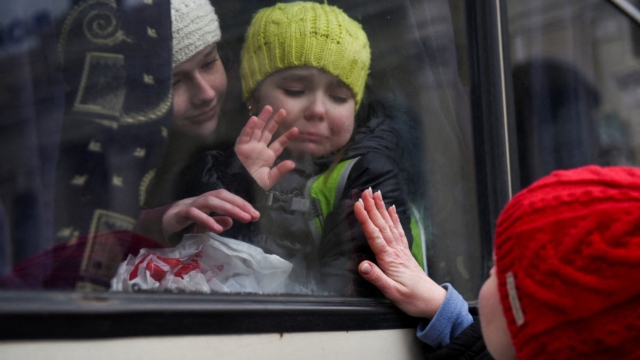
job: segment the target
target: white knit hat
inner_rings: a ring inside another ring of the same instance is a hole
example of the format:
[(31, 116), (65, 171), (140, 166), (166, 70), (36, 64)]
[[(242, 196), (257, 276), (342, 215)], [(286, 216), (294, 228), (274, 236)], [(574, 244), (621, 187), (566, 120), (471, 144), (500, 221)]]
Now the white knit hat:
[(171, 0), (172, 33), (173, 39), (173, 68), (192, 56), (199, 51), (208, 46), (219, 41), (221, 37), (221, 33), (218, 18), (212, 5), (208, 0)]

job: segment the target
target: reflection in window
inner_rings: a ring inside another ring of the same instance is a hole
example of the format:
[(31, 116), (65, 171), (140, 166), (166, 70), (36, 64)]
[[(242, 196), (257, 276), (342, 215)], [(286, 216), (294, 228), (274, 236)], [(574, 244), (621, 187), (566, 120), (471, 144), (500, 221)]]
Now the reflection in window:
[(612, 165), (636, 165), (638, 160), (638, 94), (638, 40), (639, 26), (608, 1), (567, 1), (557, 2), (540, 2), (528, 4), (512, 1), (508, 3), (517, 127), (521, 180), (521, 185), (525, 186), (556, 169), (567, 169), (589, 164)]
[[(367, 38), (353, 41), (354, 58), (370, 46), (366, 61), (342, 71), (333, 69), (350, 62), (327, 50), (305, 50), (324, 60), (309, 67), (271, 67), (259, 52), (242, 53), (253, 14), (275, 1), (214, 3), (215, 14), (205, 1), (180, 14), (171, 12), (169, 1), (130, 1), (118, 2), (78, 2), (74, 8), (49, 14), (49, 27), (30, 32), (32, 41), (13, 48), (3, 43), (0, 112), (3, 120), (2, 169), (0, 248), (3, 282), (6, 287), (108, 290), (119, 271), (118, 289), (133, 291), (153, 288), (160, 291), (251, 292), (354, 296), (380, 296), (357, 275), (357, 262), (373, 257), (352, 214), (353, 204), (365, 189), (381, 190), (387, 206), (396, 205), (416, 256), (437, 282), (452, 282), (463, 295), (473, 299), (482, 280), (468, 90), (464, 10), (457, 2), (427, 0), (414, 4), (403, 2), (342, 0), (330, 3), (343, 10), (327, 20), (352, 24), (347, 35), (357, 34), (360, 24)], [(301, 131), (275, 162), (286, 168), (293, 159), (296, 169), (273, 183), (265, 183), (248, 172), (244, 156), (233, 149), (250, 113), (257, 116), (265, 105), (287, 108), (287, 115), (276, 137), (295, 124)], [(192, 225), (179, 213), (174, 223), (164, 225), (161, 220), (177, 206), (197, 206), (207, 215), (229, 215), (223, 207), (203, 203), (226, 195), (220, 188), (240, 196), (261, 212), (259, 221), (229, 221), (216, 216), (223, 237), (186, 234), (207, 229)], [(309, 112), (335, 111), (341, 109), (331, 134), (307, 126), (321, 121), (307, 118)], [(198, 22), (188, 12), (207, 15), (206, 25), (193, 30), (177, 25)], [(178, 202), (195, 196), (201, 203)], [(263, 282), (267, 273), (283, 275)], [(12, 18), (2, 21), (3, 30), (10, 26)], [(7, 119), (25, 118), (16, 126)], [(304, 104), (300, 115), (292, 104)], [(274, 33), (286, 34), (287, 25)], [(308, 105), (312, 98), (320, 108)]]

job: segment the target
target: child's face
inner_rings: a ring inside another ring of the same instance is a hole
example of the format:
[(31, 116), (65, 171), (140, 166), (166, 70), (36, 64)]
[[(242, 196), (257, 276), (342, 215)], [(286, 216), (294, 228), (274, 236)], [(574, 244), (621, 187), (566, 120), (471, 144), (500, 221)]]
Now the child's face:
[(299, 129), (299, 133), (289, 144), (287, 148), (294, 157), (311, 156), (315, 158), (331, 153), (346, 145), (354, 129), (355, 105), (355, 99), (350, 89), (336, 77), (319, 69), (311, 67), (297, 67), (280, 71), (270, 75), (260, 85), (255, 96), (247, 103), (258, 112), (266, 105), (270, 105), (275, 111), (286, 109), (286, 116), (273, 138), (275, 138), (295, 126)]
[(496, 360), (516, 360), (517, 358), (502, 308), (498, 288), (495, 265), (490, 272), (490, 276), (483, 285), (480, 291), (478, 299), (478, 307), (483, 338), (486, 345), (487, 349)]
[(217, 46), (214, 44), (206, 47), (175, 67), (172, 72), (173, 100), (173, 120), (176, 127), (184, 132), (192, 135), (204, 137), (210, 135), (217, 127), (220, 111), (226, 93), (227, 83), (226, 72), (217, 52)]

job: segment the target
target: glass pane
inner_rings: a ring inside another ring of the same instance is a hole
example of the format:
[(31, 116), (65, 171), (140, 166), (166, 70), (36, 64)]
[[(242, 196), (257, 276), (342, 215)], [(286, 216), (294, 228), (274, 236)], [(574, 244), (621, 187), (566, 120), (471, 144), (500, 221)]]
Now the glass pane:
[[(216, 15), (206, 1), (175, 2), (172, 10), (168, 0), (73, 1), (11, 1), (0, 4), (0, 165), (0, 272), (4, 288), (224, 293), (228, 292), (377, 297), (381, 295), (357, 275), (357, 263), (374, 257), (353, 214), (353, 205), (366, 189), (381, 190), (387, 206), (396, 205), (414, 254), (437, 282), (451, 282), (469, 300), (475, 299), (482, 278), (469, 93), (465, 8), (460, 2), (443, 0), (405, 1), (331, 1), (340, 11), (288, 11), (294, 4), (270, 9), (277, 12), (246, 32), (258, 10), (275, 5), (275, 1), (214, 1)], [(287, 111), (274, 138), (297, 126), (283, 153), (269, 157), (268, 136), (237, 140), (251, 115), (258, 115), (266, 105)], [(276, 163), (285, 175), (281, 178), (265, 176)], [(223, 237), (202, 233), (213, 230)]]
[(612, 165), (638, 165), (638, 139), (640, 119), (638, 111), (639, 48), (640, 27), (610, 1), (574, 1), (564, 0), (529, 3), (518, 1), (508, 1), (514, 86), (521, 180), (523, 187), (554, 170), (571, 168), (589, 164)]

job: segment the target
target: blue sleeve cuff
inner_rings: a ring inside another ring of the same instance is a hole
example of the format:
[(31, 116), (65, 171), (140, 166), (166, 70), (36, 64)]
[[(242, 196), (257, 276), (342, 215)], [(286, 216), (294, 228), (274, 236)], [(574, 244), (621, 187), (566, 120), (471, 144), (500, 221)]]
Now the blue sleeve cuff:
[(473, 318), (469, 312), (467, 303), (457, 291), (450, 284), (446, 283), (441, 286), (447, 291), (447, 295), (442, 305), (434, 317), (430, 322), (426, 320), (422, 320), (419, 325), (417, 331), (418, 338), (434, 348), (440, 348), (446, 345), (466, 328), (473, 323)]

